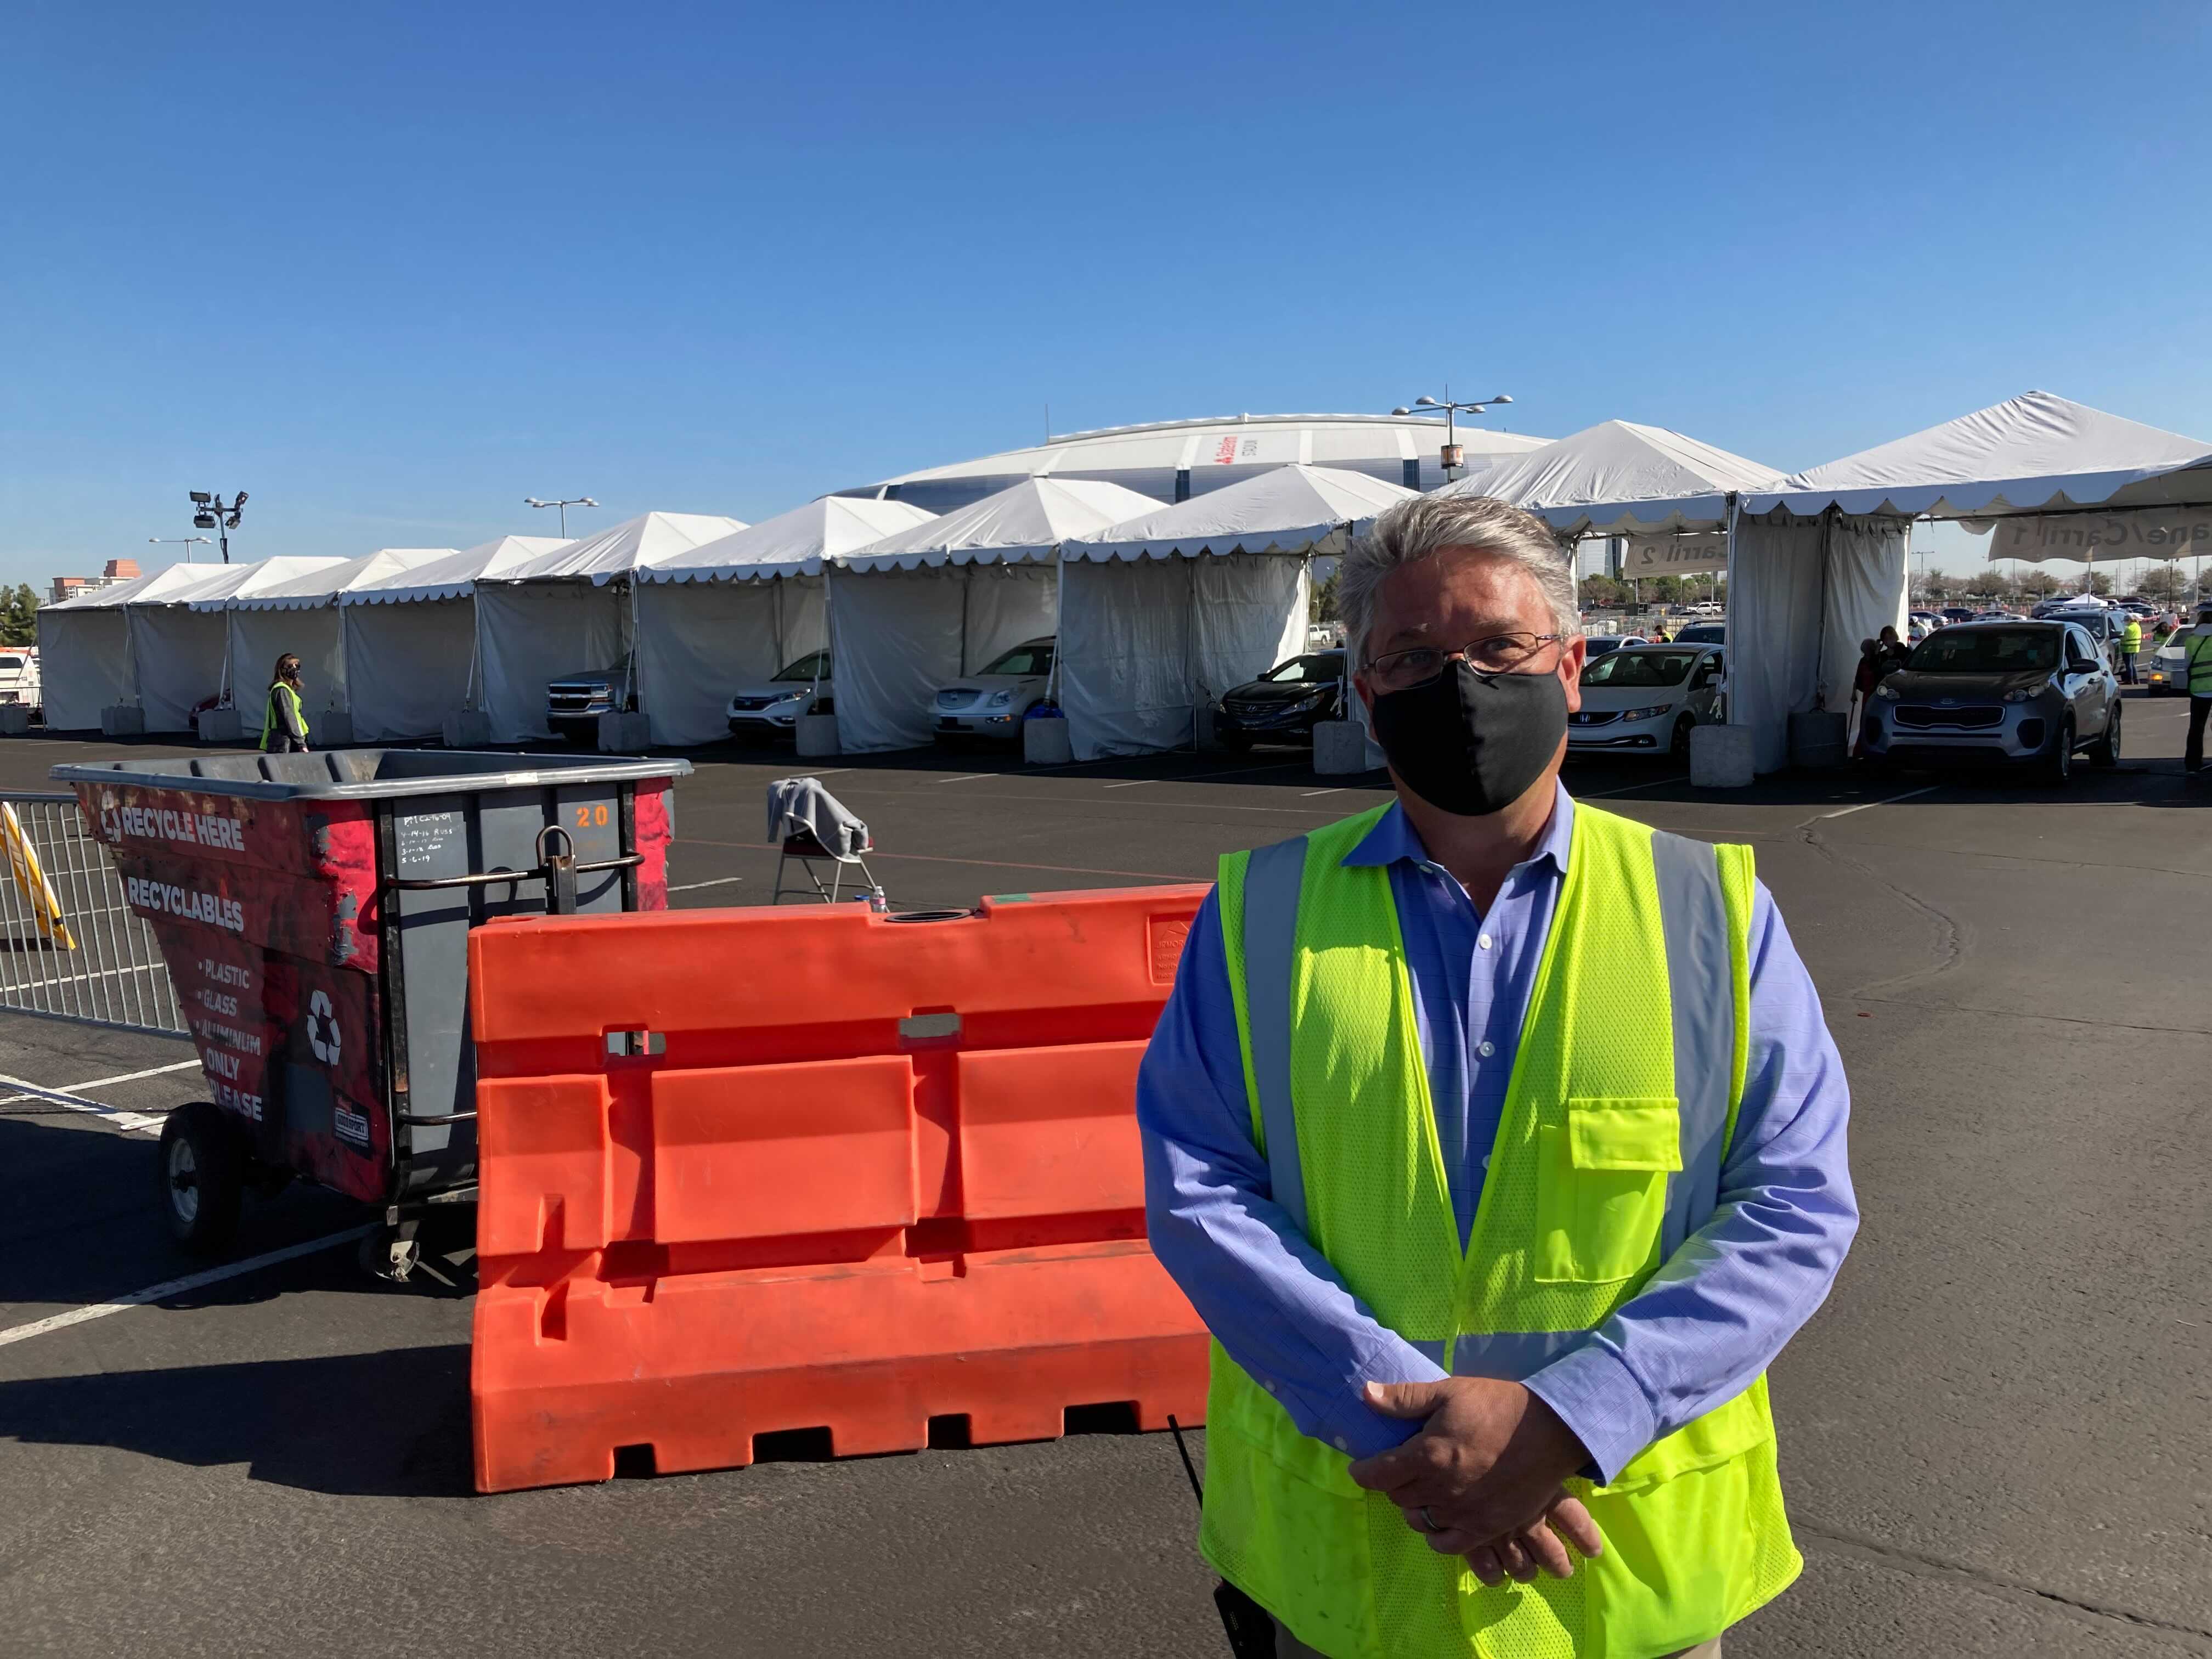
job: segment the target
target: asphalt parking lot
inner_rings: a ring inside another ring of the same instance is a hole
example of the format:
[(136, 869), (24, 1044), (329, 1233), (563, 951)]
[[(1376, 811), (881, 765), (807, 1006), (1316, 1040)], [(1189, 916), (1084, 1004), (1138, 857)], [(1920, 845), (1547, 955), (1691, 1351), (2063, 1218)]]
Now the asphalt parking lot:
[[(1830, 1303), (1774, 1369), (1785, 1483), (1808, 1570), (1798, 1586), (1730, 1637), (1729, 1656), (2212, 1656), (2212, 1095), (2211, 790), (2179, 776), (2182, 702), (2130, 699), (2127, 763), (2056, 792), (2012, 781), (1778, 780), (1730, 794), (1696, 794), (1667, 763), (1572, 765), (1568, 783), (1580, 796), (1680, 833), (1748, 842), (1819, 984), (1852, 1079), (1863, 1233)], [(1212, 1655), (1225, 1652), (1193, 1542), (1192, 1498), (1165, 1436), (1079, 1435), (1060, 1443), (751, 1468), (478, 1498), (469, 1492), (465, 1235), (440, 1261), (451, 1284), (383, 1285), (335, 1244), (94, 1318), (84, 1311), (194, 1272), (157, 1237), (149, 1194), (160, 1115), (200, 1092), (185, 1042), (0, 1014), (0, 1651), (9, 1655), (481, 1653), (554, 1656)], [(969, 903), (984, 893), (1206, 879), (1220, 851), (1264, 843), (1374, 803), (1376, 788), (1315, 777), (1300, 755), (1265, 751), (1027, 771), (981, 755), (878, 757), (821, 766), (714, 753), (680, 785), (672, 881), (678, 905), (762, 902), (775, 876), (761, 801), (768, 779), (811, 769), (875, 830), (874, 868), (899, 908)], [(248, 1259), (346, 1233), (359, 1212), (298, 1188), (248, 1212), (237, 1254)], [(11, 740), (0, 749), (0, 790), (40, 789), (53, 762), (157, 751), (64, 740)], [(104, 1114), (21, 1095), (20, 1083), (75, 1092)]]

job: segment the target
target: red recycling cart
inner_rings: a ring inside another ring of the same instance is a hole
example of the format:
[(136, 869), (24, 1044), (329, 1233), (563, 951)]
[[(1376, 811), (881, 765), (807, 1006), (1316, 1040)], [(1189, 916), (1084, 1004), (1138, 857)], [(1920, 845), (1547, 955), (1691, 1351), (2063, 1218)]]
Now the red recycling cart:
[(88, 824), (115, 860), (130, 908), (152, 926), (186, 1016), (213, 1099), (175, 1111), (164, 1128), (158, 1166), (160, 1200), (172, 1233), (186, 1249), (219, 1250), (234, 1231), (242, 1194), (302, 1176), (381, 1209), (385, 1236), (371, 1252), (380, 1268), (405, 1277), (423, 1205), (467, 1194), (477, 1176), (474, 1052), (467, 1026), (467, 932), (488, 921), (517, 915), (665, 909), (672, 781), (692, 769), (681, 760), (370, 749), (56, 766), (52, 776), (73, 787)]

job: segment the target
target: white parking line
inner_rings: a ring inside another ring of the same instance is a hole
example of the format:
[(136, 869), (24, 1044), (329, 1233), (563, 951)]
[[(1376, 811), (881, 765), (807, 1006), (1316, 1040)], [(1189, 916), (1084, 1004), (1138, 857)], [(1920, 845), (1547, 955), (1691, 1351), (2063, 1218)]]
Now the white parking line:
[(692, 890), (741, 882), (745, 878), (735, 876), (670, 886), (665, 890), (671, 893)]
[(110, 1301), (82, 1306), (18, 1326), (0, 1329), (0, 1346), (8, 1345), (132, 1308), (185, 1293), (204, 1286), (359, 1239), (374, 1231), (374, 1224), (366, 1224), (339, 1232), (150, 1286)]
[(961, 775), (942, 778), (936, 781), (939, 784), (943, 784), (980, 780), (993, 777), (997, 775)]
[(1131, 787), (1147, 782), (1155, 781), (1154, 780), (1139, 779), (1102, 783), (1102, 788), (1115, 788)]
[(1312, 798), (1343, 792), (1343, 787), (1334, 787), (1302, 793), (1302, 798)]
[[(33, 1099), (99, 1116), (120, 1131), (158, 1133), (167, 1115), (149, 1115), (130, 1112), (79, 1097), (72, 1092), (46, 1088), (14, 1077), (0, 1074), (0, 1086), (18, 1091), (9, 1098), (15, 1100)], [(78, 1086), (88, 1087), (200, 1066), (198, 1060), (149, 1072), (101, 1080)]]
[(1935, 792), (1942, 786), (1935, 785), (1907, 792), (1879, 800), (1865, 802), (1835, 811), (1817, 815), (1820, 820), (1832, 819), (1871, 808), (1908, 799)]

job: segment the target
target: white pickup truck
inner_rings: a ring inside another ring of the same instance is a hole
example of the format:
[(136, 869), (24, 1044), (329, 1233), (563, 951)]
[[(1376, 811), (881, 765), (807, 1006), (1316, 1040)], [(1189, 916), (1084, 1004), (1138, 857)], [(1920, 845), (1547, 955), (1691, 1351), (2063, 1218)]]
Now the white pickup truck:
[(38, 650), (36, 647), (22, 647), (0, 646), (0, 704), (21, 704), (38, 708), (42, 702)]

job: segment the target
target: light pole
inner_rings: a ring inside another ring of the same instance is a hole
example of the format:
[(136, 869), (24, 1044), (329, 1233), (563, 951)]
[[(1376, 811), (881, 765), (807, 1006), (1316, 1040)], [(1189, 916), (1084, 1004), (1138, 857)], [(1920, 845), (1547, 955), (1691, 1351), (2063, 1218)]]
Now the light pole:
[(190, 499), (194, 507), (193, 526), (198, 530), (219, 529), (222, 563), (228, 564), (228, 532), (240, 526), (243, 506), (248, 498), (241, 489), (229, 504), (226, 505), (220, 492), (191, 491)]
[[(197, 535), (190, 538), (147, 538), (149, 544), (180, 544), (188, 547), (192, 544), (213, 544), (208, 537)], [(188, 551), (184, 556), (187, 562), (191, 562), (191, 556)]]
[(1441, 454), (1441, 463), (1447, 482), (1454, 480), (1456, 470), (1464, 465), (1463, 448), (1455, 441), (1455, 415), (1459, 412), (1481, 413), (1493, 405), (1510, 404), (1514, 400), (1510, 395), (1501, 393), (1480, 401), (1452, 401), (1448, 385), (1443, 400), (1425, 395), (1417, 398), (1411, 406), (1398, 406), (1390, 412), (1395, 416), (1408, 416), (1419, 410), (1443, 410), (1447, 415), (1447, 438)]
[(570, 505), (595, 507), (599, 505), (594, 499), (588, 497), (550, 501), (534, 498), (526, 498), (526, 505), (534, 508), (556, 508), (559, 510), (561, 535), (563, 540), (567, 540), (565, 526), (565, 507)]

